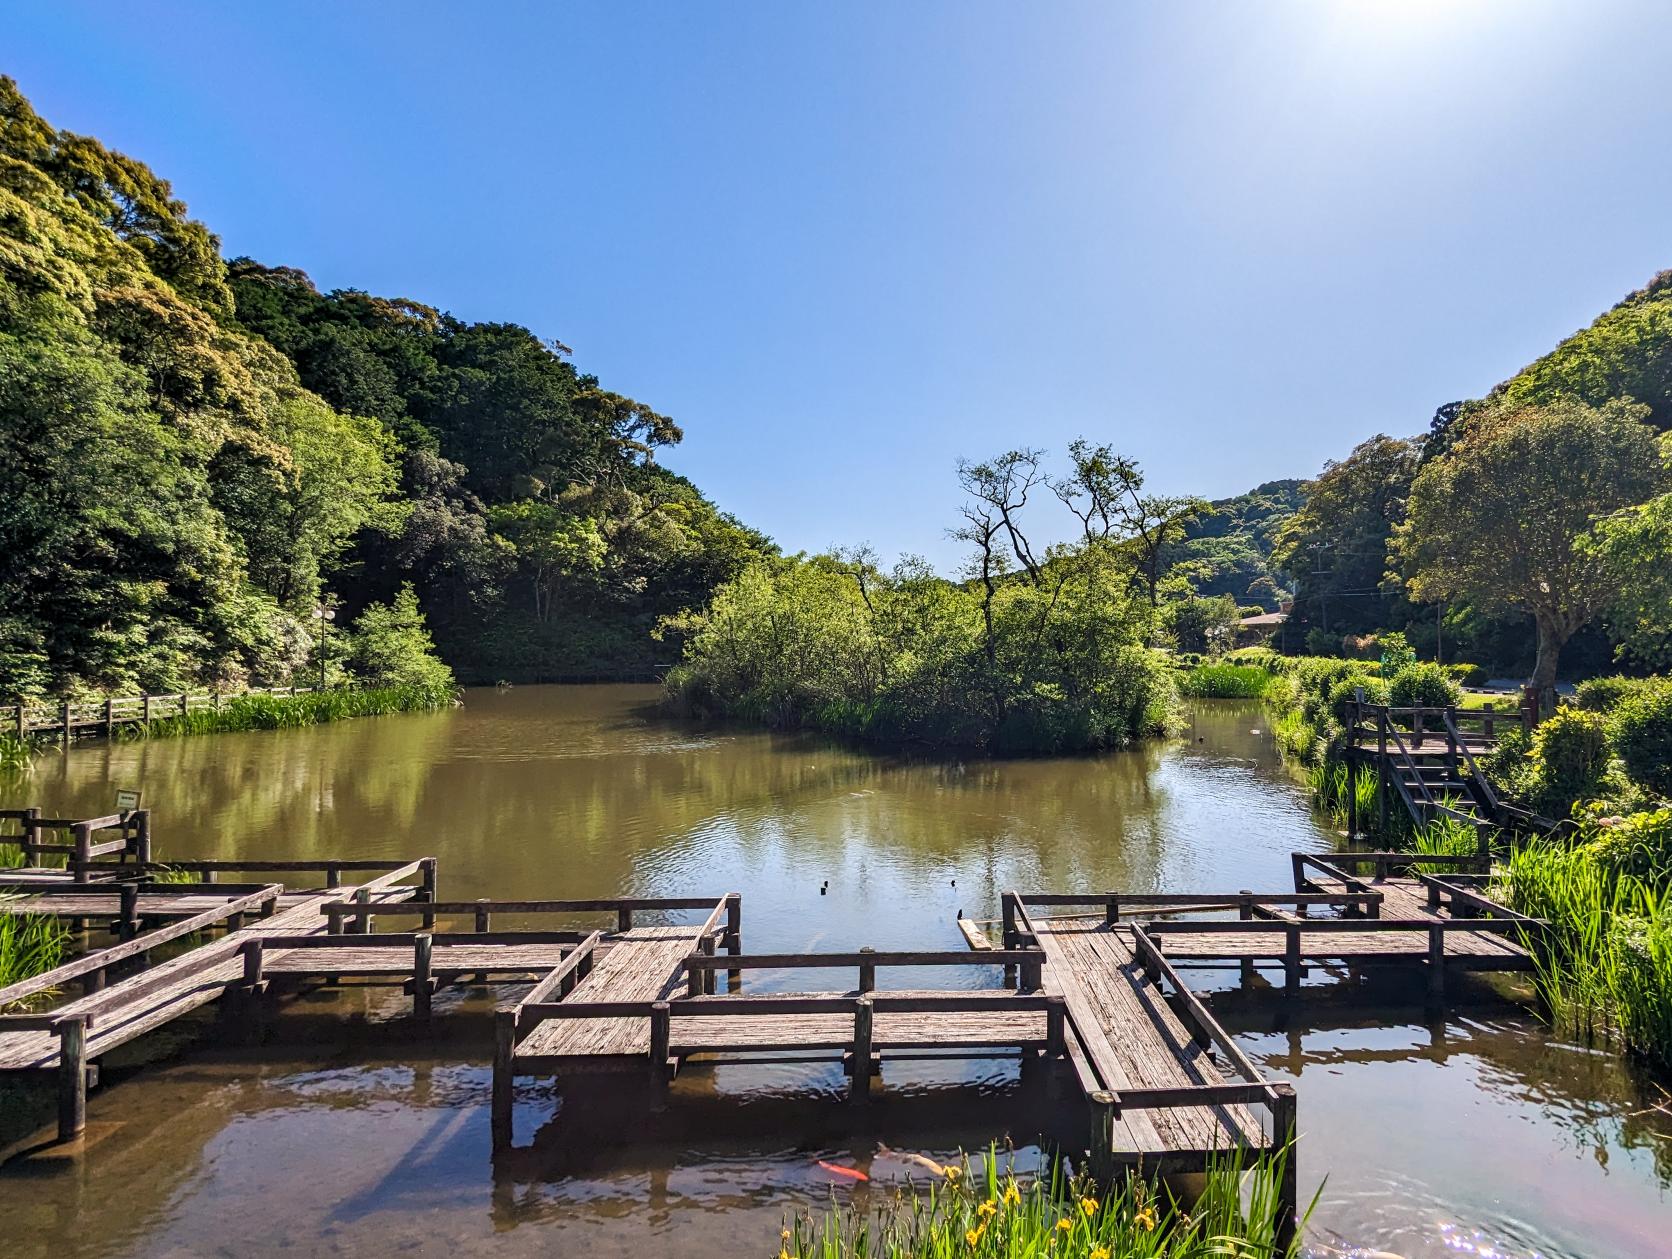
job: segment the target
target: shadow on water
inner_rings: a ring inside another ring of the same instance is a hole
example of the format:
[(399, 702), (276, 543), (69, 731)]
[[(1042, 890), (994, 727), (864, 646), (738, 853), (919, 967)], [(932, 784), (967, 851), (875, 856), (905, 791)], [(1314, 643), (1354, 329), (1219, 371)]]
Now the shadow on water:
[[(698, 728), (654, 715), (655, 687), (593, 686), (470, 692), (465, 709), (281, 732), (89, 746), (45, 758), (29, 778), (0, 785), (0, 804), (41, 803), (60, 813), (103, 813), (119, 788), (138, 787), (155, 813), (160, 857), (439, 856), (443, 897), (742, 894), (749, 950), (962, 947), (954, 918), (992, 915), (1002, 889), (1173, 890), (1289, 887), (1288, 852), (1335, 845), (1281, 764), (1257, 704), (1200, 703), (1183, 739), (1101, 757), (1007, 762), (872, 755), (816, 737)], [(782, 1217), (924, 1177), (922, 1166), (881, 1153), (886, 1144), (943, 1161), (1010, 1136), (1025, 1166), (1043, 1135), (1073, 1145), (1084, 1125), (1045, 1105), (1008, 1062), (891, 1066), (872, 1106), (846, 1106), (836, 1065), (692, 1067), (675, 1083), (672, 1107), (652, 1116), (620, 1088), (519, 1090), (519, 1149), (494, 1161), (488, 1131), (490, 993), (446, 991), (431, 1029), (414, 1025), (398, 993), (344, 987), (293, 1003), (259, 1049), (231, 1049), (210, 1015), (140, 1044), (90, 1100), (86, 1156), (16, 1159), (0, 1172), (7, 1256), (342, 1255), (726, 1255), (769, 1252)], [(1657, 1087), (1615, 1057), (1547, 1034), (1508, 987), (1430, 1020), (1409, 980), (1313, 978), (1294, 1007), (1206, 974), (1213, 1004), (1257, 1061), (1300, 1082), (1303, 1182), (1328, 1178), (1314, 1226), (1320, 1246), (1382, 1248), (1405, 1256), (1630, 1257), (1663, 1254), (1672, 1133)], [(818, 1167), (820, 1161), (874, 1171), (866, 1188)], [(753, 977), (764, 989), (793, 983), (782, 975)]]

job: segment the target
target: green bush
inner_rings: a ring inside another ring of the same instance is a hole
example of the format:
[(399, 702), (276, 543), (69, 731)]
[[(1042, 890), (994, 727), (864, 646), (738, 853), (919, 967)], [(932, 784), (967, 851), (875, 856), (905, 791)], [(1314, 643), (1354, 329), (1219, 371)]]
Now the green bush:
[(1621, 703), (1613, 716), (1613, 743), (1629, 777), (1644, 789), (1664, 798), (1672, 798), (1672, 685), (1642, 687)]
[(1585, 827), (1585, 833), (1591, 836), (1584, 849), (1611, 875), (1629, 875), (1658, 887), (1672, 881), (1672, 807), (1620, 816), (1595, 816)]
[(1392, 706), (1400, 708), (1412, 707), (1441, 708), (1456, 706), (1462, 699), (1461, 687), (1442, 666), (1429, 662), (1407, 664), (1395, 673), (1389, 685), (1389, 701)]
[(1447, 671), (1462, 687), (1475, 687), (1480, 685), (1485, 679), (1486, 672), (1480, 665), (1472, 663), (1456, 663), (1444, 666)]
[(1637, 694), (1657, 680), (1651, 679), (1630, 678), (1616, 675), (1588, 679), (1580, 683), (1575, 690), (1574, 701), (1577, 707), (1589, 711), (1610, 712), (1625, 700)]
[(1343, 678), (1332, 685), (1328, 697), (1328, 709), (1335, 720), (1345, 726), (1348, 719), (1348, 706), (1354, 699), (1357, 691), (1363, 689), (1365, 704), (1386, 705), (1389, 701), (1389, 685), (1385, 680), (1369, 675), (1357, 675)]
[(1607, 728), (1602, 715), (1563, 706), (1536, 729), (1531, 742), (1531, 805), (1548, 817), (1567, 817), (1575, 804), (1601, 794), (1609, 763)]

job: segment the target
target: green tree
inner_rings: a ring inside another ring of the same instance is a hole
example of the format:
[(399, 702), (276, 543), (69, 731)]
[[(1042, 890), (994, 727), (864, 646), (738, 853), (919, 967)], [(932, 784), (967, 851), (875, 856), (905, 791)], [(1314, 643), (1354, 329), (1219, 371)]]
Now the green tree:
[(1363, 441), (1344, 460), (1328, 462), (1319, 477), (1308, 484), (1305, 504), (1282, 524), (1274, 540), (1270, 561), (1297, 584), (1292, 619), (1296, 629), (1320, 631), (1322, 637), (1338, 641), (1344, 635), (1404, 624), (1411, 611), (1398, 585), (1384, 581), (1393, 531), (1404, 518), (1407, 498), (1418, 467), (1418, 442), (1378, 435)]
[(1472, 418), (1448, 453), (1429, 462), (1413, 482), (1406, 522), (1399, 529), (1398, 546), (1414, 596), (1423, 601), (1464, 596), (1483, 608), (1513, 610), (1531, 615), (1537, 629), (1537, 657), (1532, 681), (1543, 689), (1555, 684), (1561, 647), (1619, 592), (1622, 575), (1592, 561), (1579, 542), (1596, 516), (1648, 498), (1661, 480), (1653, 429), (1643, 422), (1647, 408), (1619, 401), (1597, 409), (1566, 399), (1549, 405), (1499, 408)]
[[(1608, 614), (1622, 640), (1622, 649), (1646, 664), (1664, 669), (1672, 666), (1672, 492), (1620, 510), (1598, 522), (1590, 536), (1582, 539), (1579, 547), (1607, 572), (1616, 591)], [(1661, 451), (1666, 472), (1672, 477), (1672, 435), (1662, 437)]]

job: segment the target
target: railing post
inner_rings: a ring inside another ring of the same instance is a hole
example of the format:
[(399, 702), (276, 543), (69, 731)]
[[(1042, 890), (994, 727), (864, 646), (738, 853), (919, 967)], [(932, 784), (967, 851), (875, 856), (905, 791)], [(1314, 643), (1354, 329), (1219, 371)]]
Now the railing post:
[(1436, 1003), (1444, 999), (1446, 982), (1445, 935), (1443, 926), (1435, 924), (1429, 927), (1428, 954), (1428, 991), (1430, 999)]
[[(727, 950), (730, 955), (737, 956), (742, 953), (741, 938), (741, 893), (733, 892), (727, 894)], [(734, 968), (728, 972), (728, 991), (737, 991), (741, 989), (742, 971)]]
[(104, 702), (104, 735), (108, 740), (113, 733), (114, 717), (114, 700), (108, 696)]
[(61, 708), (61, 744), (64, 750), (69, 749), (71, 738), (72, 702), (68, 699), (64, 699)]
[(1105, 925), (1114, 925), (1120, 921), (1120, 901), (1118, 896), (1108, 895), (1105, 901)]
[(356, 890), (353, 898), (356, 904), (354, 930), (354, 934), (367, 934), (371, 931), (372, 920), (369, 909), (369, 890), (363, 886)]
[(335, 863), (327, 863), (325, 869), (327, 889), (334, 889), (340, 886), (341, 878), (340, 867)]
[(134, 846), (136, 862), (143, 868), (152, 861), (151, 817), (148, 808), (135, 811), (134, 817), (136, 828)]
[[(862, 962), (859, 967), (858, 991), (863, 994), (875, 991), (876, 973), (875, 964)], [(867, 946), (858, 950), (862, 955), (874, 953), (874, 949)]]
[[(713, 957), (716, 953), (716, 937), (711, 933), (704, 933), (699, 942), (699, 952), (708, 957)], [(702, 978), (702, 990), (704, 994), (713, 995), (716, 987), (716, 972), (711, 969), (705, 969), (701, 972)]]
[(58, 1124), (60, 1140), (69, 1141), (81, 1134), (85, 1127), (87, 1084), (86, 1020), (78, 1017), (67, 1019), (59, 1024), (60, 1058), (58, 1090)]
[(617, 911), (617, 924), (616, 929), (619, 934), (624, 934), (632, 930), (632, 910), (627, 907), (619, 907)]
[[(25, 866), (33, 866), (38, 853), (36, 839), (39, 830), (38, 821), (42, 810), (37, 806), (29, 806), (24, 811), (24, 816), (20, 821), (23, 839), (22, 849)], [(24, 711), (21, 703), (18, 711)]]
[(1292, 1084), (1280, 1083), (1273, 1086), (1273, 1145), (1281, 1162), (1274, 1236), (1274, 1259), (1286, 1259), (1294, 1251), (1298, 1228), (1298, 1136), (1296, 1094)]
[(1023, 991), (1038, 991), (1042, 986), (1042, 967), (1043, 955), (1036, 942), (1029, 950), (1030, 958), (1020, 966), (1019, 981), (1019, 989)]
[(517, 1016), (513, 1008), (500, 1008), (495, 1015), (495, 1052), (492, 1081), (491, 1117), (492, 1145), (495, 1150), (507, 1148), (513, 1144), (514, 1058)]
[(1387, 771), (1387, 744), (1388, 722), (1387, 710), (1384, 706), (1378, 709), (1378, 759), (1377, 764), (1378, 786), (1378, 835), (1383, 836), (1387, 835), (1387, 817), (1389, 785)]
[[(1254, 913), (1251, 889), (1240, 889), (1239, 894), (1239, 920), (1244, 921), (1253, 921)], [(1249, 958), (1243, 958), (1239, 965), (1240, 981), (1243, 985), (1251, 985), (1255, 976), (1255, 968), (1253, 960)]]
[(90, 851), (92, 844), (92, 828), (87, 822), (77, 822), (72, 828), (74, 847), (72, 862), (74, 877), (78, 882), (86, 879), (91, 859)]
[(1091, 1174), (1099, 1183), (1106, 1183), (1111, 1177), (1113, 1169), (1113, 1128), (1117, 1112), (1116, 1095), (1104, 1089), (1091, 1092), (1088, 1099), (1091, 1125), (1088, 1148)]
[(668, 1065), (671, 1037), (671, 1007), (665, 1000), (652, 1003), (650, 1019), (649, 1064), (653, 1103), (659, 1105), (664, 1102), (668, 1083)]
[(485, 934), (489, 932), (491, 925), (491, 912), (485, 900), (479, 902), (474, 911), (474, 929), (479, 934)]
[(129, 882), (122, 885), (119, 891), (119, 904), (118, 939), (124, 941), (132, 938), (137, 933), (138, 921), (138, 904), (139, 888), (138, 884)]
[(1065, 1000), (1061, 995), (1053, 994), (1048, 997), (1046, 1029), (1047, 1050), (1052, 1057), (1061, 1057), (1066, 1051), (1066, 1031)]
[(414, 1013), (416, 1017), (426, 1019), (430, 1016), (435, 985), (433, 978), (433, 936), (427, 932), (421, 932), (414, 937), (414, 968), (413, 989)]
[(851, 1063), (850, 1099), (857, 1103), (865, 1102), (869, 1097), (873, 1050), (873, 1001), (869, 995), (862, 995), (855, 1005), (853, 1043)]
[(1299, 924), (1290, 924), (1285, 931), (1285, 959), (1284, 957), (1286, 995), (1293, 996), (1298, 993), (1301, 979), (1300, 930)]
[(1015, 947), (1016, 917), (1014, 894), (1010, 892), (1003, 892), (1001, 897), (1002, 931), (1003, 947), (1008, 950)]

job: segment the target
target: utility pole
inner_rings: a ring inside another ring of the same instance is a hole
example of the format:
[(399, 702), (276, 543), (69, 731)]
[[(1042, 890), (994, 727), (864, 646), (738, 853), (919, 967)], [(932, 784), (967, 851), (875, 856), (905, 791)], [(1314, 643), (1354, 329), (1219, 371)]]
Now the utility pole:
[(319, 653), (319, 690), (325, 691), (327, 683), (327, 650), (329, 623), (335, 619), (335, 610), (317, 604), (313, 614), (320, 626)]

